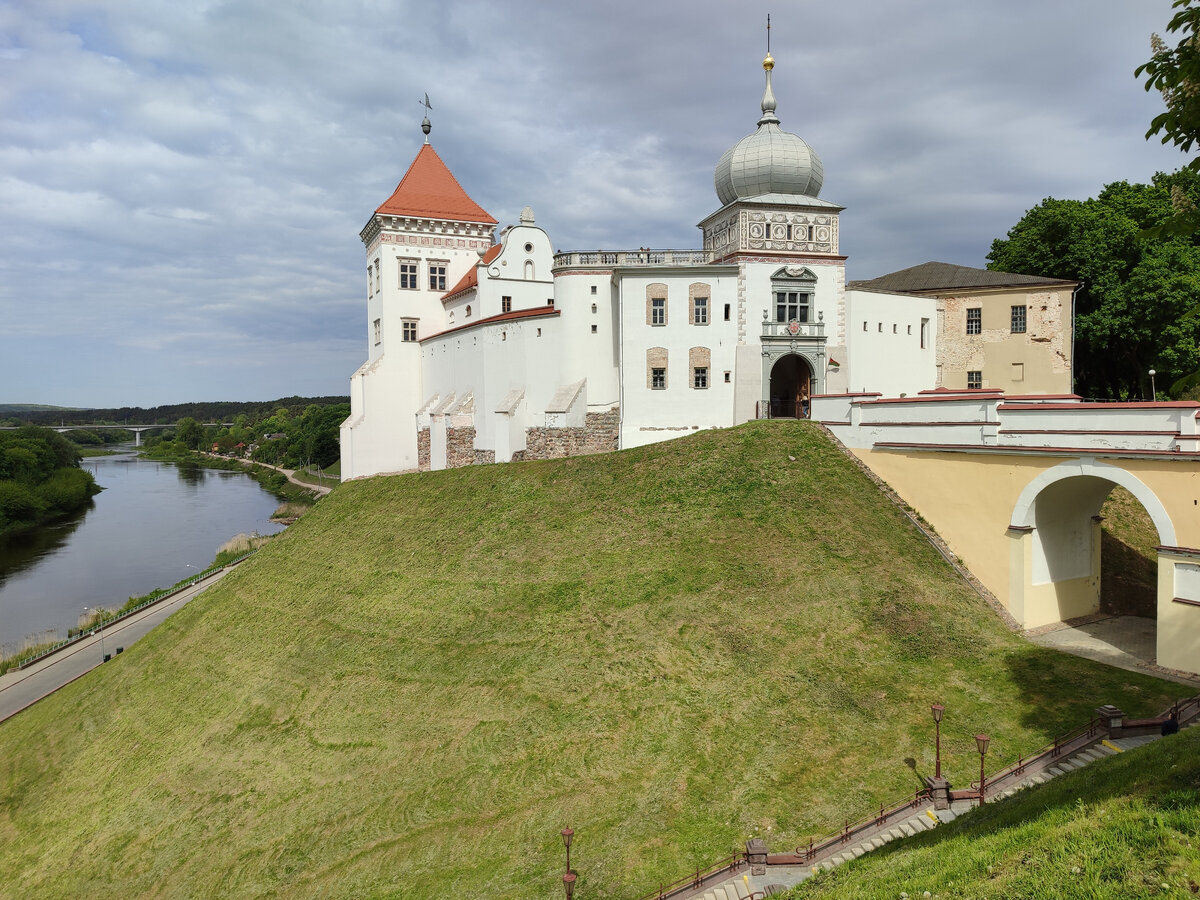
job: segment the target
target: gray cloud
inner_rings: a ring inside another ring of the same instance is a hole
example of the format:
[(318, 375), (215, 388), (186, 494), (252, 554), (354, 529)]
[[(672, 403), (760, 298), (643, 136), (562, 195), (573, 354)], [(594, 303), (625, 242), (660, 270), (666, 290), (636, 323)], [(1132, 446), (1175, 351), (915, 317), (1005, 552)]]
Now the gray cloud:
[[(0, 330), (0, 400), (85, 405), (151, 404), (196, 399), (264, 399), (292, 393), (341, 393), (366, 354), (360, 228), (400, 178), (421, 143), (419, 98), (428, 90), (434, 104), (434, 144), (471, 195), (504, 224), (530, 204), (558, 248), (698, 245), (696, 223), (716, 207), (711, 170), (724, 148), (754, 129), (761, 92), (766, 3), (695, 2), (576, 4), (453, 2), (96, 2), (0, 2)], [(1162, 103), (1131, 76), (1170, 17), (1170, 0), (1062, 0), (981, 4), (933, 0), (856, 0), (838, 5), (772, 4), (775, 87), (784, 127), (805, 136), (825, 161), (825, 197), (847, 206), (842, 233), (851, 277), (865, 278), (932, 259), (980, 266), (991, 242), (1045, 196), (1086, 197), (1114, 179), (1144, 180), (1187, 159), (1142, 137)]]

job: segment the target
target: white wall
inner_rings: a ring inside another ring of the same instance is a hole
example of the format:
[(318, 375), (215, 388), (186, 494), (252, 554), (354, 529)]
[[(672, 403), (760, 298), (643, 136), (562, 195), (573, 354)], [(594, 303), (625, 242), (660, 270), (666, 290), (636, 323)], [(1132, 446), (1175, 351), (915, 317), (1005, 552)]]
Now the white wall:
[[(936, 330), (936, 300), (932, 298), (851, 290), (846, 292), (847, 360), (840, 360), (846, 369), (847, 388), (852, 391), (878, 391), (889, 397), (911, 396), (937, 385)], [(926, 347), (921, 349), (921, 319), (926, 321)]]

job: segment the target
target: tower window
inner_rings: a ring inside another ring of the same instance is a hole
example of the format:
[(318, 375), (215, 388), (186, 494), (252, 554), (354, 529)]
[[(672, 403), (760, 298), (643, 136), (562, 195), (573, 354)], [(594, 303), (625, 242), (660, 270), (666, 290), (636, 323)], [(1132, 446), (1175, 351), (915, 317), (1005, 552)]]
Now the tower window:
[(418, 289), (418, 266), (415, 261), (407, 260), (402, 260), (399, 264), (399, 288), (405, 290), (414, 290)]
[(777, 291), (775, 295), (776, 305), (776, 322), (783, 323), (792, 321), (803, 322), (808, 322), (808, 311), (809, 295), (793, 291)]
[(446, 289), (446, 271), (447, 267), (445, 263), (440, 263), (430, 262), (429, 267), (429, 290), (440, 291), (444, 292)]
[(402, 322), (402, 342), (414, 342), (418, 340), (418, 321), (413, 319), (404, 319)]

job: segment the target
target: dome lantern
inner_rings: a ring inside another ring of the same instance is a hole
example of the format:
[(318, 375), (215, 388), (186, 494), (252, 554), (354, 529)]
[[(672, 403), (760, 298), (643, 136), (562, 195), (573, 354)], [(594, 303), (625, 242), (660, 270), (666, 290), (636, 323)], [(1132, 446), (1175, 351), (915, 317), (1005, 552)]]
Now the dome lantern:
[(714, 184), (719, 200), (723, 206), (738, 200), (745, 200), (768, 194), (783, 194), (817, 198), (823, 182), (823, 166), (817, 155), (800, 136), (780, 130), (771, 80), (775, 61), (769, 53), (763, 62), (765, 87), (761, 103), (762, 114), (756, 132), (743, 138), (723, 154), (714, 171)]

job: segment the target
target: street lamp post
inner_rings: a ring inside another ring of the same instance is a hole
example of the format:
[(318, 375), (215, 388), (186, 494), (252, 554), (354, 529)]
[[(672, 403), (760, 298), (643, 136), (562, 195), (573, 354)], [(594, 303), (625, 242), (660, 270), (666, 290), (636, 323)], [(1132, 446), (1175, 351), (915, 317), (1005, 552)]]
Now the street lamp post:
[(574, 873), (568, 872), (563, 875), (563, 884), (566, 900), (572, 900), (574, 887), (576, 876)]
[(99, 619), (99, 634), (101, 642), (101, 646), (102, 658), (104, 654), (104, 638), (103, 634), (104, 612), (102, 608), (96, 607), (95, 608), (84, 606), (85, 613), (89, 611), (96, 614)]
[(975, 738), (980, 756), (981, 760), (980, 767), (979, 800), (981, 806), (985, 801), (985, 774), (984, 763), (986, 754), (990, 740), (989, 736), (985, 734), (977, 734)]
[(1156, 402), (1156, 396), (1155, 381), (1156, 369), (1150, 369), (1148, 373), (1151, 379), (1152, 389), (1152, 402)]
[(935, 724), (935, 779), (941, 779), (942, 775), (941, 771), (940, 754), (940, 724), (944, 711), (944, 706), (940, 704), (934, 704), (930, 707)]
[[(574, 877), (571, 873), (570, 860), (570, 849), (574, 832), (570, 827), (561, 830), (561, 834), (566, 853), (566, 873), (571, 876), (573, 884)], [(568, 889), (568, 900), (570, 897), (570, 889)], [(566, 884), (565, 877), (564, 884)]]

